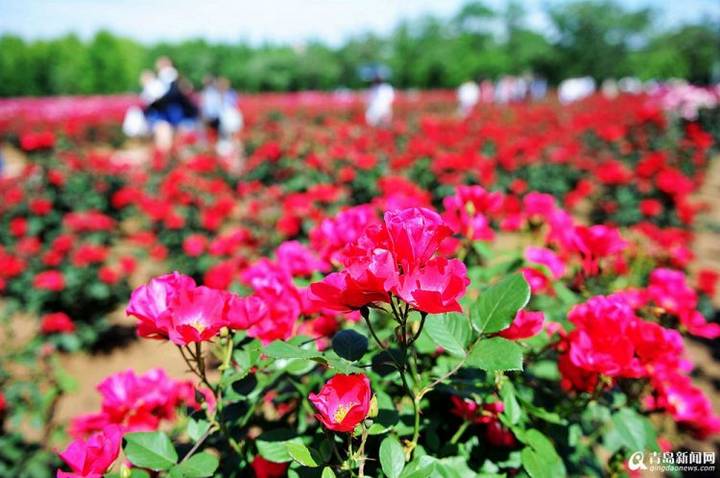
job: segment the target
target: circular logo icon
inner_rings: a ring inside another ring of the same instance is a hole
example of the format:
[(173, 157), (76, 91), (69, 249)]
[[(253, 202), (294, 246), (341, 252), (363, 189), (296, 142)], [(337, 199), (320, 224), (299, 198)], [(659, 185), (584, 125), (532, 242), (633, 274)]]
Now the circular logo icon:
[(629, 470), (633, 471), (642, 470), (647, 470), (647, 466), (644, 463), (644, 453), (639, 451), (633, 453), (629, 458), (628, 462), (628, 466)]

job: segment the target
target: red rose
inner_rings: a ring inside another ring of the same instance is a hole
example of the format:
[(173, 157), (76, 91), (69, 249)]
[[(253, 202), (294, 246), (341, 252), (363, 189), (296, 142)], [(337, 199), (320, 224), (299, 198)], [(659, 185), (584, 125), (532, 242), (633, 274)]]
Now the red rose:
[(256, 455), (252, 461), (251, 466), (255, 474), (256, 478), (281, 478), (285, 476), (289, 465), (289, 463), (277, 463), (266, 460), (261, 455)]
[(15, 237), (20, 237), (24, 236), (27, 232), (27, 219), (22, 217), (17, 217), (10, 220), (9, 225), (10, 233)]
[(697, 279), (698, 289), (705, 294), (711, 297), (715, 295), (718, 279), (720, 279), (720, 274), (715, 271), (707, 269), (699, 271)]
[(195, 257), (199, 256), (205, 252), (208, 243), (207, 239), (204, 235), (200, 234), (193, 234), (188, 236), (184, 239), (182, 247), (185, 254), (190, 257)]
[(34, 279), (33, 283), (36, 288), (52, 291), (59, 291), (63, 290), (65, 286), (64, 277), (61, 271), (53, 270), (49, 270), (37, 274)]
[(370, 383), (368, 377), (362, 374), (337, 374), (328, 381), (318, 394), (311, 393), (308, 398), (318, 411), (317, 418), (326, 428), (339, 432), (352, 432), (359, 423), (367, 417), (370, 408), (371, 394)]
[(640, 211), (643, 215), (652, 217), (656, 216), (662, 212), (663, 208), (662, 204), (660, 201), (653, 199), (648, 199), (640, 201)]
[(100, 268), (98, 272), (98, 276), (101, 281), (107, 284), (111, 285), (115, 284), (119, 281), (121, 277), (120, 273), (111, 267), (106, 265)]
[(36, 215), (42, 216), (46, 215), (52, 211), (52, 202), (46, 199), (42, 198), (37, 198), (30, 201), (29, 208), (32, 213)]
[(76, 327), (68, 315), (62, 312), (58, 312), (56, 313), (50, 313), (46, 314), (42, 317), (41, 328), (41, 332), (46, 335), (56, 333), (73, 333)]

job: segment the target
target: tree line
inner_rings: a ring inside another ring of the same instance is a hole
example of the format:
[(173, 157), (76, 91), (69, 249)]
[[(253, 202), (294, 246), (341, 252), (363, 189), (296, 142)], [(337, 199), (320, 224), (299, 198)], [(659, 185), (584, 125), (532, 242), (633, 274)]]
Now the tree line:
[(401, 88), (453, 88), (467, 79), (533, 72), (555, 83), (567, 77), (590, 75), (598, 81), (632, 75), (644, 79), (686, 78), (694, 83), (706, 83), (720, 76), (720, 25), (716, 19), (703, 19), (697, 23), (660, 27), (657, 11), (647, 8), (629, 9), (612, 0), (584, 0), (547, 6), (551, 29), (542, 34), (528, 27), (526, 14), (519, 2), (512, 1), (499, 12), (480, 2), (467, 3), (451, 18), (429, 16), (402, 22), (388, 35), (365, 34), (352, 37), (339, 46), (330, 46), (316, 40), (297, 46), (276, 44), (220, 43), (197, 39), (171, 43), (144, 44), (106, 31), (99, 31), (91, 39), (83, 40), (72, 34), (50, 40), (26, 41), (14, 35), (0, 36), (0, 96), (114, 93), (138, 90), (138, 74), (160, 55), (169, 55), (184, 75), (197, 86), (207, 74), (226, 76), (241, 91), (294, 91), (308, 89), (330, 90), (338, 87), (359, 88), (364, 84), (357, 72), (362, 65), (381, 63), (392, 69), (392, 83)]

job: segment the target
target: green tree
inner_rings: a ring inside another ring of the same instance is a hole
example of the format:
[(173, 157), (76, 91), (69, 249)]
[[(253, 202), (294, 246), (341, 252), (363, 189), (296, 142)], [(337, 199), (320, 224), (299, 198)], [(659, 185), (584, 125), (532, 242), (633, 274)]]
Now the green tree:
[(94, 87), (94, 91), (112, 93), (129, 91), (137, 88), (137, 81), (142, 61), (142, 51), (134, 42), (117, 37), (106, 31), (100, 31), (94, 37), (88, 48), (88, 58), (91, 65)]
[(652, 11), (646, 8), (632, 11), (627, 10), (620, 5), (610, 0), (601, 1), (584, 1), (552, 6), (548, 12), (559, 38), (554, 44), (561, 66), (555, 79), (559, 80), (563, 76), (578, 76), (589, 75), (598, 80), (626, 75), (631, 73), (628, 62), (629, 51), (633, 45), (644, 44), (647, 40), (647, 34), (653, 18)]

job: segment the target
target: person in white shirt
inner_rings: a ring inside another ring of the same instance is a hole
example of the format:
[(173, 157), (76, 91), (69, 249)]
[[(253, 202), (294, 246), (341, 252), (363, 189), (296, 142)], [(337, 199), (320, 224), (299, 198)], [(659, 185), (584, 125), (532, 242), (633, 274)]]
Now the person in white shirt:
[(462, 117), (467, 117), (473, 110), (480, 99), (480, 86), (474, 81), (470, 80), (461, 84), (457, 89), (458, 109), (458, 114)]
[(595, 80), (591, 77), (587, 76), (585, 77), (571, 78), (563, 80), (558, 87), (558, 96), (561, 103), (566, 104), (578, 101), (593, 94), (596, 89), (596, 85)]
[(388, 83), (383, 80), (379, 77), (376, 77), (370, 90), (368, 97), (367, 107), (365, 117), (368, 124), (372, 126), (388, 126), (392, 120), (393, 111), (392, 107), (395, 96), (394, 88)]
[(201, 116), (206, 128), (216, 133), (219, 129), (220, 119), (223, 103), (221, 94), (217, 86), (216, 78), (208, 76), (203, 79), (204, 87), (200, 96), (200, 108)]

